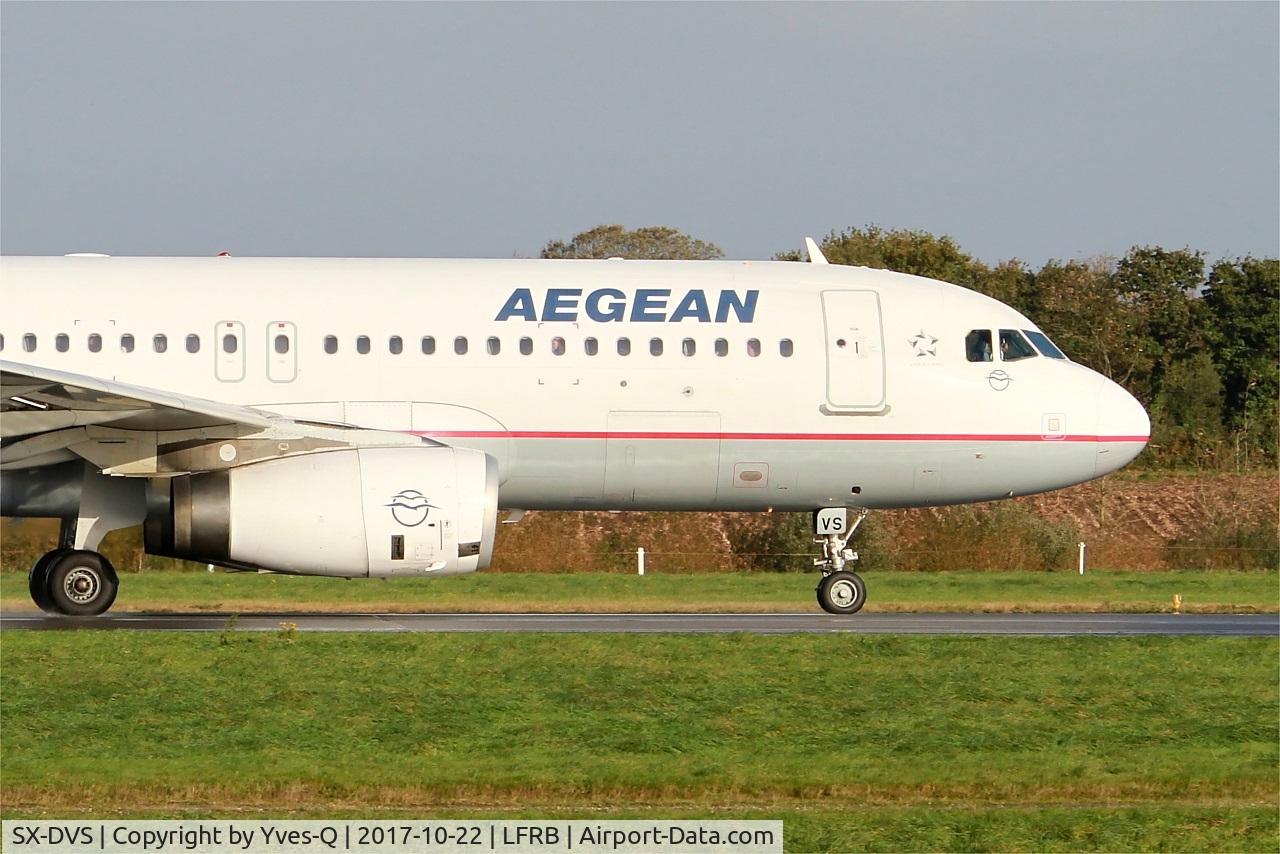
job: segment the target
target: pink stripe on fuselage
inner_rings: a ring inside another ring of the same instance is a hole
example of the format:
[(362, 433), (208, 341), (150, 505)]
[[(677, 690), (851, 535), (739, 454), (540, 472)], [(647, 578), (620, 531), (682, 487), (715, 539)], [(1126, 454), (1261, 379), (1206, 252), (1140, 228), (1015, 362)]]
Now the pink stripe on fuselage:
[(1148, 442), (1149, 436), (1104, 436), (1090, 435), (1046, 436), (1030, 434), (917, 434), (895, 433), (873, 434), (823, 433), (736, 433), (678, 432), (534, 431), (428, 430), (424, 431), (411, 431), (413, 435), (436, 438), (596, 439), (686, 440), (822, 441), (965, 442), (1090, 442), (1096, 443)]

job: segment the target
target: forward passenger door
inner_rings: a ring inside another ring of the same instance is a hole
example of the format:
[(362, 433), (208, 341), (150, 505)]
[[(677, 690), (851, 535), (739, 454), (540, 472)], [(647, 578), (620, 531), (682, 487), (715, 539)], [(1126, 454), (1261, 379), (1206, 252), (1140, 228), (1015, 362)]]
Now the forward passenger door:
[(831, 411), (878, 412), (886, 408), (886, 371), (880, 303), (877, 292), (867, 290), (831, 290), (821, 292), (826, 342), (826, 405)]

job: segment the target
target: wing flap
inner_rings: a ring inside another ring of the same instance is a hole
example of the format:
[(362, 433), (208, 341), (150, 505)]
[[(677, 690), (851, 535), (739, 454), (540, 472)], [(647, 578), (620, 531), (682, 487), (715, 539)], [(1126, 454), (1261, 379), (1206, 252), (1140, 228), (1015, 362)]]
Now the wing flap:
[(89, 376), (0, 360), (0, 439), (4, 439), (4, 468), (23, 467), (76, 454), (112, 474), (145, 475), (232, 467), (267, 458), (336, 448), (434, 444), (441, 443), (403, 433), (310, 423), (260, 409), (217, 402)]
[[(7, 438), (64, 427), (93, 424), (118, 426), (123, 429), (154, 430), (161, 431), (235, 424), (266, 428), (273, 420), (261, 411), (88, 376), (0, 360), (0, 436)], [(44, 414), (47, 418), (29, 417), (35, 414)]]

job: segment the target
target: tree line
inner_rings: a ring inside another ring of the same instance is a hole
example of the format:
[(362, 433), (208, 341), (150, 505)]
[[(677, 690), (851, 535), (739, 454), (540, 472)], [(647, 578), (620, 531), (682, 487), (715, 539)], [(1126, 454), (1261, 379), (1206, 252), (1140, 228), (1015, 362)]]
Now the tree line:
[[(1151, 466), (1236, 470), (1276, 464), (1280, 389), (1280, 259), (1245, 257), (1208, 262), (1204, 251), (1135, 245), (1122, 257), (1050, 261), (1037, 269), (1015, 259), (989, 265), (967, 253), (949, 236), (873, 225), (829, 233), (820, 245), (830, 263), (888, 269), (947, 281), (992, 296), (1030, 317), (1074, 360), (1096, 370), (1126, 387), (1147, 407), (1153, 422), (1152, 440), (1139, 463)], [(705, 260), (724, 257), (718, 246), (663, 226), (628, 230), (619, 225), (601, 225), (565, 241), (550, 241), (540, 253), (545, 258), (665, 258)], [(801, 250), (782, 250), (775, 260), (803, 261)]]

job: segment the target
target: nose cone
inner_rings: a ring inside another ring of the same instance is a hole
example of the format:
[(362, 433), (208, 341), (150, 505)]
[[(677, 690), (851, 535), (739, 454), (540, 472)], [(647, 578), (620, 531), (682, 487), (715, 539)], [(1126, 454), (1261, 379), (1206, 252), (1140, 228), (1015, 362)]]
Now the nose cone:
[(1137, 399), (1119, 385), (1104, 377), (1100, 377), (1098, 400), (1098, 431), (1095, 476), (1101, 476), (1121, 468), (1133, 460), (1147, 444), (1150, 436), (1150, 421), (1147, 413)]

